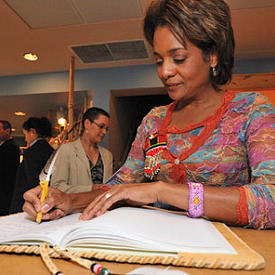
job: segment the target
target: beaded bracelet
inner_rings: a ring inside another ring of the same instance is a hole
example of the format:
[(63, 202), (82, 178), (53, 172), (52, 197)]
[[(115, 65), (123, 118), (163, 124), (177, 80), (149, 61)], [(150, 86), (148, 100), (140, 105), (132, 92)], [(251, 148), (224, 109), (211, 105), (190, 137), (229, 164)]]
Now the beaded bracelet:
[(204, 189), (202, 184), (200, 183), (188, 182), (189, 188), (189, 207), (188, 216), (193, 218), (197, 218), (203, 215), (204, 213)]

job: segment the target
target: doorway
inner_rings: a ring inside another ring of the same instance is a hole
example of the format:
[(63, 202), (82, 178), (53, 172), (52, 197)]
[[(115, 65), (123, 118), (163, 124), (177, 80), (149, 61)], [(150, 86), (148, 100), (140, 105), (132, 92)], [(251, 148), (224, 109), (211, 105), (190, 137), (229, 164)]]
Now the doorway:
[(167, 94), (165, 88), (162, 87), (158, 88), (144, 88), (138, 89), (116, 90), (112, 90), (110, 94), (110, 123), (109, 144), (109, 148), (114, 157), (114, 167), (115, 171), (121, 167), (124, 163), (130, 150), (131, 145), (135, 138), (137, 129), (141, 122), (143, 117), (155, 106), (166, 105), (172, 102), (172, 101)]

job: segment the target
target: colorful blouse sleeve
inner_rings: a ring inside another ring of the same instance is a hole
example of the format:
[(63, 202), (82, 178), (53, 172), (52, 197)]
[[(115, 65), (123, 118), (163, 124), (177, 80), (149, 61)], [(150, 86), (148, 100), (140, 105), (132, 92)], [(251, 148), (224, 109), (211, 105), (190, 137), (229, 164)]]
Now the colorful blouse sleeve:
[(259, 94), (255, 96), (254, 104), (251, 104), (249, 112), (249, 119), (247, 122), (246, 141), (247, 151), (251, 173), (251, 183), (242, 187), (244, 190), (246, 195), (248, 210), (248, 227), (260, 229), (275, 228), (275, 113), (274, 106), (262, 95)]
[(106, 184), (110, 186), (117, 184), (126, 183), (136, 183), (147, 182), (148, 180), (144, 175), (144, 165), (145, 157), (144, 148), (145, 142), (150, 132), (154, 131), (157, 127), (158, 123), (160, 122), (160, 118), (158, 113), (157, 108), (154, 108), (143, 118), (142, 122), (138, 128), (136, 136), (134, 141), (132, 144), (131, 149), (129, 153), (126, 161), (122, 167), (110, 178)]

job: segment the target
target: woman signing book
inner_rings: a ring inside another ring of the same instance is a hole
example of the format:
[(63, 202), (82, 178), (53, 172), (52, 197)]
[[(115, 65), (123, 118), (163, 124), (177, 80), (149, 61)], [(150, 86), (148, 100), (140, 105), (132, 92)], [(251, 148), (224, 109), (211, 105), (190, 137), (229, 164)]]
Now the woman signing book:
[[(81, 216), (84, 220), (103, 214), (119, 201), (133, 206), (152, 205), (168, 208), (186, 210), (189, 216), (193, 218), (201, 217), (230, 224), (260, 229), (275, 228), (275, 108), (263, 95), (252, 92), (241, 93), (223, 90), (222, 86), (230, 81), (234, 64), (234, 48), (235, 44), (229, 6), (222, 0), (154, 0), (146, 13), (144, 24), (144, 33), (148, 42), (152, 45), (158, 74), (173, 102), (168, 105), (154, 108), (146, 115), (138, 129), (137, 134), (125, 163), (106, 184), (109, 190), (102, 190), (65, 198), (48, 201), (44, 210), (44, 218), (54, 218), (53, 206), (58, 206), (63, 215), (86, 207)], [(38, 190), (33, 190), (25, 195), (25, 210), (34, 216), (40, 206), (37, 202)]]

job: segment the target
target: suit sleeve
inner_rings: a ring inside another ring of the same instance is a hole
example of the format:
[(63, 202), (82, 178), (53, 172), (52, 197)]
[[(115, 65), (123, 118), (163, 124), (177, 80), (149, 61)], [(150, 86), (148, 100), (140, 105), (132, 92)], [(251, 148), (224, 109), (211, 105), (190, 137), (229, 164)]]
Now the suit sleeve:
[(57, 155), (54, 167), (54, 171), (51, 177), (50, 182), (50, 186), (54, 187), (64, 192), (68, 192), (69, 186), (69, 175), (71, 167), (70, 166), (70, 157), (71, 157), (68, 150), (65, 149), (67, 149), (64, 145), (60, 145), (62, 146), (58, 149), (58, 155)]

